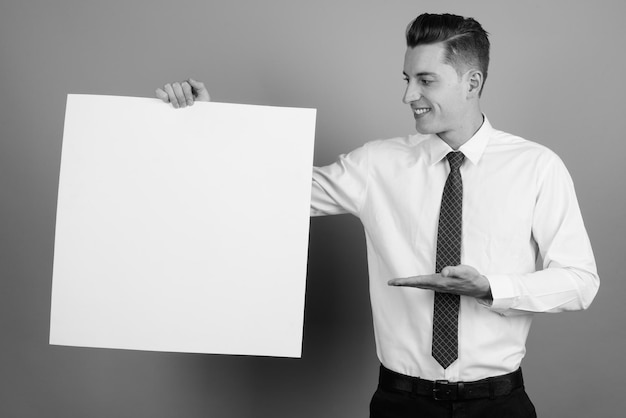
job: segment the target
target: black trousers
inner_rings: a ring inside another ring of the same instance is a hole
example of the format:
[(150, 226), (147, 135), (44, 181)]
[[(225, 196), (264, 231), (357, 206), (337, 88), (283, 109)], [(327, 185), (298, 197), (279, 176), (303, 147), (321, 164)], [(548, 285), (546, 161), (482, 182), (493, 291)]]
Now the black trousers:
[(536, 418), (535, 408), (526, 393), (523, 387), (515, 389), (509, 394), (493, 398), (486, 398), (458, 401), (436, 400), (428, 396), (415, 395), (411, 393), (382, 388), (379, 386), (370, 403), (370, 418), (466, 418)]

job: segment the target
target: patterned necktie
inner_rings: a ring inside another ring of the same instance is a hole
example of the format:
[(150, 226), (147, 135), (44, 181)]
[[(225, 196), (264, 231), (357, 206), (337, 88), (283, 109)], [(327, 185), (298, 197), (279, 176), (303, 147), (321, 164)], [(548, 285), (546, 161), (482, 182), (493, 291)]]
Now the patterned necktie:
[[(461, 175), (459, 169), (465, 157), (461, 152), (450, 152), (447, 156), (450, 167), (450, 171), (444, 187), (439, 218), (436, 257), (436, 273), (440, 273), (445, 266), (455, 266), (460, 264), (461, 248), (462, 214), (462, 206), (463, 188)], [(433, 331), (432, 354), (439, 364), (445, 369), (458, 358), (458, 316), (460, 301), (460, 296), (452, 294), (435, 292), (435, 296), (433, 320)]]

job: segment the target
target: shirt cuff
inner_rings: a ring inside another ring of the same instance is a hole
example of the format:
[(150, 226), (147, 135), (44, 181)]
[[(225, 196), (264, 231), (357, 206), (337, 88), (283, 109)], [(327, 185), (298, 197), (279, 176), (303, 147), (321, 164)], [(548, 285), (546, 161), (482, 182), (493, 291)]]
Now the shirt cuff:
[(492, 300), (479, 300), (480, 303), (488, 308), (497, 312), (503, 312), (511, 308), (517, 298), (514, 287), (513, 281), (510, 275), (485, 275), (489, 282), (492, 296)]

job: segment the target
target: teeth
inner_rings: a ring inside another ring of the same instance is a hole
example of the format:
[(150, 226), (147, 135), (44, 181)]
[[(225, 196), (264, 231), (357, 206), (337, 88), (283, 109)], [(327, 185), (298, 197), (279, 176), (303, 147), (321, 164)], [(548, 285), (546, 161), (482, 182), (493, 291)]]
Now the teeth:
[(427, 112), (430, 111), (430, 108), (416, 108), (418, 109), (414, 109), (415, 114), (422, 114)]

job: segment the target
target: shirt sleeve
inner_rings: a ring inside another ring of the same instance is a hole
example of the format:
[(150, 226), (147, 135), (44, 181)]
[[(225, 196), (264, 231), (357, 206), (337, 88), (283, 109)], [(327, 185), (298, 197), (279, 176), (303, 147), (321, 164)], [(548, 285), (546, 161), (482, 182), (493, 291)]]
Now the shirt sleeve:
[(313, 171), (311, 205), (311, 216), (318, 216), (348, 213), (358, 216), (364, 197), (367, 186), (369, 156), (367, 144), (347, 154), (341, 155), (335, 163), (322, 167), (314, 167)]
[(491, 288), (493, 299), (490, 308), (502, 314), (513, 314), (517, 311), (532, 312), (556, 312), (586, 309), (591, 303), (599, 289), (599, 279), (592, 249), (583, 221), (571, 177), (561, 160), (554, 155), (539, 180), (538, 191), (533, 219), (532, 234), (539, 250), (541, 270), (529, 274), (487, 275)]

